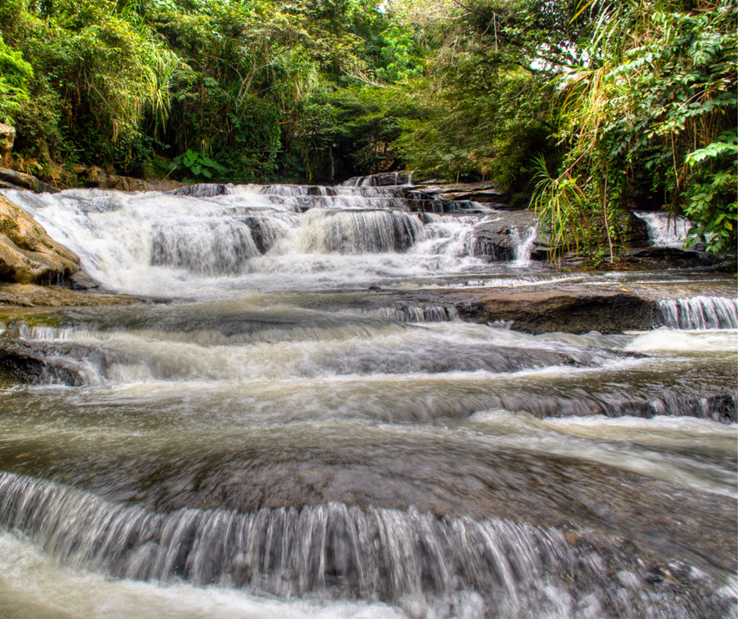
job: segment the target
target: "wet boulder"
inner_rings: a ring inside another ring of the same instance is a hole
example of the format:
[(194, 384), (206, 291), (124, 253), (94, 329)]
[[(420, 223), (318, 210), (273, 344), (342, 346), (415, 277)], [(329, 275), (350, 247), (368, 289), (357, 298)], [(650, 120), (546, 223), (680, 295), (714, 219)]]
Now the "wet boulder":
[(515, 330), (535, 334), (554, 332), (585, 333), (592, 331), (608, 334), (631, 330), (646, 330), (661, 322), (655, 302), (632, 294), (603, 292), (598, 294), (566, 292), (500, 292), (469, 304), (456, 305), (461, 318), (477, 322), (507, 323)]
[(474, 255), (488, 257), (495, 261), (509, 261), (515, 258), (517, 247), (521, 245), (536, 226), (536, 218), (533, 212), (529, 211), (513, 211), (515, 212), (497, 213), (489, 216), (475, 226)]
[(25, 340), (21, 334), (22, 326), (18, 321), (11, 321), (0, 335), (0, 383), (5, 382), (36, 385), (41, 384), (58, 384), (70, 386), (81, 386), (89, 383), (91, 375), (104, 376), (112, 361), (110, 353), (98, 346), (76, 342)]
[(57, 193), (58, 189), (41, 181), (33, 175), (18, 172), (9, 168), (0, 167), (0, 187), (19, 189), (24, 189), (32, 191), (36, 193)]
[(19, 336), (17, 325), (10, 324), (0, 338), (0, 382), (6, 382), (25, 384), (62, 384), (72, 386), (79, 386), (85, 383), (84, 376), (71, 360), (58, 355), (53, 351), (46, 350), (43, 344), (34, 344), (23, 341)]
[(705, 266), (711, 266), (715, 261), (715, 255), (704, 251), (689, 250), (671, 247), (642, 247), (632, 249), (625, 254), (626, 259), (630, 264), (655, 268), (674, 267), (687, 268)]
[(35, 283), (45, 284), (60, 281), (80, 271), (80, 260), (76, 255), (53, 240), (33, 218), (20, 208), (0, 195), (0, 281), (6, 281), (26, 284)]

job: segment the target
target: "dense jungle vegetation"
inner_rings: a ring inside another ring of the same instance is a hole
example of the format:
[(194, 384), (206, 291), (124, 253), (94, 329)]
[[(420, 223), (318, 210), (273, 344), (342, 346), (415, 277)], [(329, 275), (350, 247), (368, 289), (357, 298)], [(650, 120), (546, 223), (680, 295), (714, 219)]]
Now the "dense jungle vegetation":
[(508, 192), (515, 206), (534, 205), (558, 248), (612, 259), (624, 242), (629, 208), (664, 209), (690, 217), (695, 237), (721, 256), (735, 254), (737, 205), (736, 0), (384, 0), (5, 0), (0, 5), (0, 119), (16, 126), (15, 166), (53, 181), (65, 182), (79, 165), (109, 166), (126, 175), (194, 181), (269, 182), (333, 182), (353, 175), (401, 169), (449, 179), (491, 179)]

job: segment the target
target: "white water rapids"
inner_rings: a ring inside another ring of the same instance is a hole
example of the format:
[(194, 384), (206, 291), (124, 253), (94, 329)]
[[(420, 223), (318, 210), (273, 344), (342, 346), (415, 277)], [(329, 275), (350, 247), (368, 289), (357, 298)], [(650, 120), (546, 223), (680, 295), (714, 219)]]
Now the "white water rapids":
[[(202, 186), (161, 194), (72, 189), (55, 195), (3, 191), (81, 258), (85, 271), (106, 289), (149, 298), (132, 306), (63, 308), (29, 312), (0, 309), (0, 339), (11, 359), (0, 370), (0, 617), (159, 618), (482, 619), (735, 617), (737, 438), (738, 295), (730, 278), (697, 270), (596, 274), (562, 272), (529, 259), (537, 234), (527, 223), (510, 225), (505, 247), (478, 242), (486, 219), (506, 217), (483, 206), (408, 198), (404, 186), (375, 187), (367, 178), (342, 187)], [(653, 299), (653, 329), (627, 333), (521, 333), (513, 325), (467, 323), (471, 288), (530, 292), (541, 288), (593, 294), (604, 287)]]
[[(311, 195), (311, 187), (272, 186), (266, 187), (238, 186), (221, 195), (181, 195), (156, 193), (131, 194), (100, 190), (69, 190), (56, 195), (9, 191), (5, 195), (33, 214), (53, 238), (76, 252), (84, 261), (87, 272), (111, 290), (148, 295), (202, 294), (224, 288), (276, 289), (341, 288), (391, 282), (415, 277), (432, 279), (451, 273), (477, 273), (483, 270), (484, 262), (473, 254), (474, 225), (482, 216), (450, 217), (424, 226), (418, 214), (397, 208), (404, 203), (391, 188), (332, 188), (333, 195)], [(526, 252), (521, 248), (530, 238), (520, 241), (519, 264), (525, 264)]]

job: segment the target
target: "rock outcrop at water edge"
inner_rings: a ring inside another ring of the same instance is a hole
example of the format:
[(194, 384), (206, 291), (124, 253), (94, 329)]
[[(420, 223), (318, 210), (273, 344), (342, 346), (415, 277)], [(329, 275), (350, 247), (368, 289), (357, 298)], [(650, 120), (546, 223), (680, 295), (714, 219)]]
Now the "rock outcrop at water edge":
[(0, 167), (0, 188), (23, 189), (29, 190), (35, 193), (40, 193), (44, 192), (51, 193), (57, 193), (58, 189), (40, 180), (32, 175), (19, 172), (9, 168)]
[(493, 260), (502, 261), (510, 261), (516, 258), (520, 247), (531, 234), (535, 234), (536, 220), (535, 214), (531, 211), (519, 211), (515, 212), (497, 213), (488, 216), (481, 222), (475, 226), (475, 241), (474, 254), (478, 256), (490, 256)]
[(44, 284), (60, 281), (80, 271), (80, 260), (76, 255), (51, 239), (41, 226), (20, 208), (0, 196), (0, 281), (4, 281), (27, 284), (36, 283)]
[(617, 293), (579, 294), (568, 292), (500, 292), (470, 303), (457, 305), (459, 317), (477, 322), (500, 323), (512, 323), (512, 328), (518, 331), (536, 334), (552, 332), (585, 333), (592, 331), (608, 334), (631, 330), (647, 330), (661, 321), (655, 302), (631, 294)]
[[(42, 286), (31, 284), (8, 283), (0, 282), (0, 306), (32, 308), (37, 307), (80, 307), (118, 305), (126, 305), (143, 302), (140, 298), (129, 295), (96, 294), (78, 290), (73, 290), (59, 286), (51, 285)], [(80, 272), (72, 276), (73, 284), (77, 284), (78, 274), (83, 281), (84, 274)], [(88, 288), (94, 288), (90, 284)]]

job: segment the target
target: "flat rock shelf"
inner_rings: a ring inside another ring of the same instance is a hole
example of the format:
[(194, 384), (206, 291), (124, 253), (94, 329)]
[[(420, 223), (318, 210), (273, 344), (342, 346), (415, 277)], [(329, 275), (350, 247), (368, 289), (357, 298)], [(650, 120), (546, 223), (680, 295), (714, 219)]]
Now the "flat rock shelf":
[[(51, 195), (4, 189), (3, 197), (22, 209), (57, 243), (80, 257), (76, 280), (97, 293), (10, 283), (0, 289), (0, 615), (10, 617), (242, 618), (270, 617), (471, 619), (736, 617), (738, 291), (735, 279), (705, 267), (602, 273), (570, 272), (534, 257), (543, 250), (530, 214), (498, 211), (465, 190), (444, 197), (399, 175), (385, 175), (336, 187), (199, 185), (159, 193), (72, 189)], [(657, 216), (648, 217), (654, 243), (678, 244), (677, 232), (663, 233)]]

